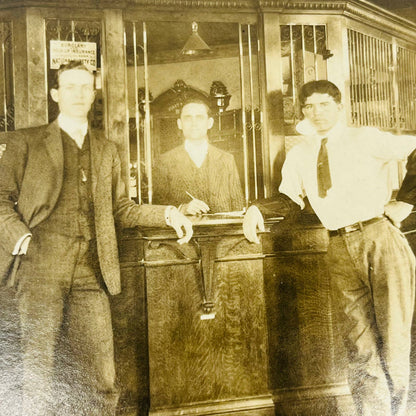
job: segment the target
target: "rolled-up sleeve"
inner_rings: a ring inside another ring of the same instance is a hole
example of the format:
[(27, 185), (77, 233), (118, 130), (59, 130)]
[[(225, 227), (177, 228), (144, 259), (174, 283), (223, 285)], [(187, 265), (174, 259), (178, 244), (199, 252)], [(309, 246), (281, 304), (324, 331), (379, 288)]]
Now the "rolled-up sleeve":
[(282, 181), (279, 188), (279, 192), (285, 194), (293, 201), (303, 209), (305, 205), (303, 200), (305, 196), (302, 179), (300, 175), (301, 170), (298, 166), (302, 161), (299, 154), (298, 149), (294, 148), (288, 152), (282, 170)]
[(361, 133), (364, 137), (362, 139), (368, 149), (367, 148), (368, 153), (373, 155), (378, 158), (388, 161), (397, 160), (405, 160), (408, 156), (416, 147), (416, 136), (410, 135), (396, 135), (389, 132), (385, 132), (371, 127), (362, 128)]

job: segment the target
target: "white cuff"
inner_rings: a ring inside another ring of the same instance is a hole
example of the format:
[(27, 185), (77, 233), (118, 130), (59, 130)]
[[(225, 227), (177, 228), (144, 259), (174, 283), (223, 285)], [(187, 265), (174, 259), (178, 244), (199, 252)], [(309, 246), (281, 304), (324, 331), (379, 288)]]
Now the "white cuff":
[(173, 206), (167, 206), (164, 213), (166, 225), (171, 226), (171, 215), (172, 209), (177, 209)]
[(26, 254), (26, 252), (21, 252), (20, 250), (24, 240), (27, 238), (32, 236), (32, 234), (31, 233), (27, 233), (21, 237), (17, 242), (12, 253), (12, 255), (17, 255)]

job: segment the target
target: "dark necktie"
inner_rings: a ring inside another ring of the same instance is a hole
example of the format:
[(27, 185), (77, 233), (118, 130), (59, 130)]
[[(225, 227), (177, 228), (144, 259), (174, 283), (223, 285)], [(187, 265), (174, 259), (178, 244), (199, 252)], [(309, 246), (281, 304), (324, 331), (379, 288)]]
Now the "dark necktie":
[(329, 163), (328, 158), (328, 154), (326, 144), (328, 140), (326, 137), (321, 140), (321, 145), (318, 156), (317, 163), (317, 172), (318, 194), (320, 198), (325, 198), (328, 190), (332, 187), (332, 183), (330, 173)]

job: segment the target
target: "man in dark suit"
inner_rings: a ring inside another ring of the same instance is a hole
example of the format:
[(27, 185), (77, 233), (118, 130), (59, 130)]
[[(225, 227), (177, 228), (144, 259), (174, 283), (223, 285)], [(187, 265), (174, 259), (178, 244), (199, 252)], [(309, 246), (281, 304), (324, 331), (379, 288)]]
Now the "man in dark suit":
[(211, 212), (233, 211), (242, 210), (245, 204), (240, 181), (234, 157), (230, 154), (208, 143), (208, 131), (213, 125), (214, 120), (210, 115), (210, 110), (208, 104), (200, 99), (193, 98), (186, 101), (182, 107), (180, 117), (177, 121), (178, 127), (183, 133), (184, 143), (162, 155), (156, 169), (154, 177), (154, 202), (159, 203), (167, 203), (179, 206), (182, 213), (190, 215)]
[(16, 286), (20, 318), (23, 359), (23, 416), (43, 416), (59, 414), (75, 416), (114, 415), (118, 397), (115, 381), (112, 329), (108, 295), (119, 294), (121, 287), (115, 224), (125, 227), (146, 226), (172, 226), (178, 234), (180, 243), (189, 241), (192, 235), (192, 224), (173, 207), (137, 205), (127, 197), (125, 186), (121, 178), (121, 166), (116, 146), (99, 133), (88, 128), (87, 115), (95, 98), (94, 75), (80, 62), (71, 62), (59, 70), (51, 96), (58, 104), (60, 111), (58, 119), (49, 125), (21, 130), (7, 134), (0, 142), (6, 144), (0, 163), (0, 264), (6, 284)]

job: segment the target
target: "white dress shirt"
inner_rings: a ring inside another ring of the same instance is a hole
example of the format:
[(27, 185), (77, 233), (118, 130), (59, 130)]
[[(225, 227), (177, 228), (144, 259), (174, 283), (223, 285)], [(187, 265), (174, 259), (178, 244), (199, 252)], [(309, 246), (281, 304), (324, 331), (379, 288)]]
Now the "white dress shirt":
[(61, 113), (58, 117), (58, 121), (59, 127), (63, 130), (76, 142), (77, 146), (81, 149), (83, 145), (84, 140), (88, 130), (88, 121), (81, 123), (77, 122), (79, 121), (68, 117)]
[(299, 124), (298, 132), (306, 135), (301, 143), (295, 146), (288, 152), (282, 171), (282, 181), (278, 191), (287, 195), (304, 209), (303, 197), (308, 197), (312, 207), (324, 226), (331, 231), (360, 221), (364, 221), (383, 214), (385, 205), (389, 202), (392, 190), (389, 174), (391, 163), (406, 159), (411, 152), (416, 146), (416, 136), (402, 135), (398, 136), (369, 127), (353, 128), (348, 127), (342, 122), (337, 123), (324, 137), (328, 138), (327, 147), (332, 185), (325, 198), (320, 198), (318, 194), (317, 181), (317, 159), (322, 137), (317, 134), (306, 119)]
[(194, 163), (199, 169), (202, 165), (207, 155), (208, 149), (208, 142), (207, 140), (194, 142), (186, 139), (184, 145), (187, 152)]

